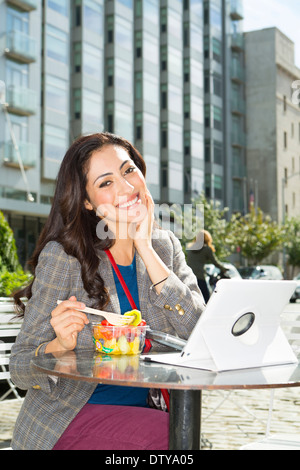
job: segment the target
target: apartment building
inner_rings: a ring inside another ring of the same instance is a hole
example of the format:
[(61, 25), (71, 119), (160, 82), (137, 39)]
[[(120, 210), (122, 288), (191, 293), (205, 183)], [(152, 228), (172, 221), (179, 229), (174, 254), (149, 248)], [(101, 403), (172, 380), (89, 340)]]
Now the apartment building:
[(204, 62), (205, 116), (205, 192), (207, 197), (220, 201), (222, 205), (228, 206), (231, 212), (239, 211), (243, 212), (247, 210), (248, 198), (245, 185), (246, 179), (245, 150), (245, 82), (244, 47), (244, 40), (242, 28), (243, 22), (243, 2), (239, 0), (204, 0)]
[[(49, 212), (57, 173), (64, 154), (70, 143), (79, 135), (105, 130), (124, 136), (134, 143), (141, 152), (147, 164), (147, 182), (156, 203), (184, 204), (205, 190), (206, 195), (237, 211), (244, 208), (243, 178), (245, 174), (243, 127), (244, 114), (243, 95), (244, 78), (243, 71), (242, 0), (0, 0), (0, 95), (2, 102), (0, 113), (0, 208), (5, 214), (15, 234), (20, 260), (23, 265), (32, 252), (41, 229)], [(18, 151), (13, 143), (11, 128), (17, 141)], [(3, 102), (3, 85), (5, 89), (5, 106)]]
[(247, 132), (247, 158), (248, 180), (253, 190), (255, 205), (260, 207), (263, 211), (271, 215), (275, 220), (282, 221), (286, 217), (299, 216), (300, 210), (300, 108), (298, 103), (293, 101), (293, 83), (300, 78), (300, 69), (295, 66), (294, 53), (294, 43), (276, 27), (245, 33), (246, 68)]

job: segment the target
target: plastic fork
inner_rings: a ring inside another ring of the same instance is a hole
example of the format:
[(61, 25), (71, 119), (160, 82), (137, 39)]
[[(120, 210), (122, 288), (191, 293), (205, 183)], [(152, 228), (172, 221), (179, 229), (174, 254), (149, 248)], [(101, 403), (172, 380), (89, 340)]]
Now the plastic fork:
[[(115, 326), (124, 326), (128, 325), (133, 321), (134, 317), (135, 316), (126, 316), (114, 313), (91, 308), (87, 307), (83, 309), (75, 309), (80, 311), (86, 313), (88, 313), (104, 317), (109, 323)], [(59, 300), (58, 299), (57, 304), (59, 304), (63, 301)]]

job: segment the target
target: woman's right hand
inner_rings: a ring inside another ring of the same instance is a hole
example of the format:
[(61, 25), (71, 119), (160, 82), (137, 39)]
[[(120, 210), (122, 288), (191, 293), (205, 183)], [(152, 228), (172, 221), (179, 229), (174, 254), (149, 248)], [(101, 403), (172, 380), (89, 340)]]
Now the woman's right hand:
[(58, 352), (73, 350), (76, 347), (78, 334), (85, 326), (89, 321), (85, 313), (81, 312), (75, 309), (84, 309), (86, 305), (81, 302), (78, 302), (74, 295), (67, 300), (62, 302), (52, 311), (50, 323), (54, 330), (57, 338), (47, 345), (45, 353), (57, 351)]

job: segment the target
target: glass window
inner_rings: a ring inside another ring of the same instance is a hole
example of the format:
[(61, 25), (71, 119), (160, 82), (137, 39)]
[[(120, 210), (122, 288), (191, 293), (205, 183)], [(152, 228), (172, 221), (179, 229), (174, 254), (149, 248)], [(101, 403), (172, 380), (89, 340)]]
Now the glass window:
[(157, 65), (159, 64), (159, 45), (158, 40), (155, 36), (148, 33), (148, 32), (144, 31), (143, 34), (143, 58)]
[(79, 73), (81, 72), (82, 58), (82, 43), (80, 42), (76, 42), (78, 43), (74, 43), (73, 52), (74, 67), (74, 71), (75, 73)]
[(216, 106), (213, 106), (213, 114), (214, 124), (214, 128), (218, 130), (222, 130), (222, 109)]
[(181, 89), (173, 85), (169, 84), (168, 97), (168, 107), (170, 111), (177, 113), (182, 114), (183, 100), (182, 93)]
[(214, 194), (216, 199), (222, 199), (223, 195), (223, 184), (222, 177), (220, 176), (214, 175)]
[(28, 13), (19, 11), (8, 7), (7, 10), (7, 32), (17, 31), (20, 32), (27, 34), (29, 33), (29, 15)]
[(182, 128), (179, 126), (172, 123), (169, 123), (169, 148), (178, 152), (182, 152), (183, 142), (183, 137)]
[(111, 15), (106, 17), (106, 39), (108, 44), (110, 44), (114, 42), (114, 19), (113, 15)]
[(203, 10), (202, 5), (202, 0), (190, 0), (190, 10), (192, 14), (192, 16), (195, 15), (202, 18), (202, 13)]
[(28, 64), (23, 64), (16, 62), (8, 60), (6, 62), (6, 82), (8, 89), (10, 86), (17, 87), (21, 87), (28, 88), (28, 76), (29, 68)]
[(122, 4), (131, 9), (133, 8), (133, 0), (118, 0), (118, 2)]
[(210, 10), (210, 25), (221, 30), (222, 26), (222, 20), (221, 11), (221, 7), (211, 3)]
[(159, 141), (159, 118), (148, 113), (144, 113), (144, 130), (143, 137), (145, 142), (153, 143), (158, 145)]
[(116, 64), (115, 71), (115, 86), (118, 90), (128, 92), (126, 93), (132, 94), (133, 92), (133, 86), (132, 82), (133, 76), (132, 69), (131, 65), (124, 61), (116, 58), (115, 63)]
[(202, 99), (195, 96), (192, 96), (191, 101), (191, 114), (190, 118), (194, 121), (203, 124), (203, 101)]
[(68, 139), (67, 137), (68, 131), (54, 126), (46, 125), (45, 128), (45, 158), (58, 162), (61, 162), (68, 146)]
[(46, 30), (46, 52), (48, 57), (63, 63), (67, 64), (69, 59), (68, 46), (68, 35), (64, 32), (50, 25), (47, 25)]
[(144, 18), (146, 18), (148, 23), (148, 20), (156, 25), (160, 24), (159, 23), (159, 1), (157, 0), (143, 0), (143, 12)]
[(47, 4), (50, 9), (52, 9), (65, 16), (68, 16), (69, 14), (69, 1), (67, 0), (48, 0)]
[(91, 91), (89, 90), (84, 89), (82, 93), (83, 98), (82, 102), (83, 110), (83, 114), (82, 119), (87, 121), (96, 123), (100, 123), (101, 117), (101, 98), (99, 94)]
[(181, 18), (180, 14), (170, 9), (169, 11), (168, 22), (168, 33), (177, 38), (181, 40), (182, 38), (182, 27)]
[(92, 31), (102, 36), (103, 32), (103, 9), (101, 5), (92, 0), (84, 0), (84, 27), (87, 29)]
[(114, 59), (112, 58), (110, 58), (106, 60), (106, 86), (109, 87), (113, 86), (114, 84)]
[(84, 42), (83, 53), (83, 70), (84, 74), (88, 75), (94, 78), (99, 80), (102, 75), (102, 51), (98, 48)]
[(151, 102), (152, 104), (157, 105), (159, 104), (159, 82), (157, 77), (149, 74), (145, 72), (144, 75), (143, 88), (144, 86), (144, 97), (145, 101)]
[(217, 61), (217, 62), (221, 62), (222, 55), (221, 50), (221, 41), (215, 38), (213, 38), (212, 41), (213, 59)]
[(130, 141), (134, 140), (133, 139), (133, 131), (132, 112), (131, 107), (121, 103), (115, 103), (115, 133), (124, 137)]
[(140, 72), (136, 72), (135, 77), (135, 99), (138, 100), (142, 99), (143, 95), (142, 75), (142, 73)]
[(133, 37), (132, 34), (132, 24), (129, 22), (119, 17), (116, 17), (115, 26), (115, 40), (117, 45), (122, 47), (130, 51), (132, 50)]
[(175, 189), (179, 191), (183, 191), (183, 169), (181, 164), (173, 162), (174, 161), (169, 161), (169, 184), (170, 188)]
[(45, 103), (47, 108), (53, 109), (62, 113), (68, 114), (68, 84), (66, 81), (50, 75), (46, 75)]
[(172, 47), (169, 47), (168, 54), (168, 71), (180, 77), (182, 77), (182, 68), (183, 70), (182, 61), (182, 54), (176, 49)]

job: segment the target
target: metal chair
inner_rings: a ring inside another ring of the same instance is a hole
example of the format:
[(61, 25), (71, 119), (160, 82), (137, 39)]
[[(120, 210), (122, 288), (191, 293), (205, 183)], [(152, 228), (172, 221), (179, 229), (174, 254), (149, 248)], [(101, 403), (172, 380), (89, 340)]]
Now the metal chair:
[(12, 347), (21, 327), (21, 319), (15, 319), (14, 308), (13, 303), (1, 298), (0, 301), (0, 380), (5, 380), (10, 388), (0, 397), (0, 401), (2, 401), (12, 393), (18, 399), (22, 399), (10, 378), (9, 367), (9, 360)]

